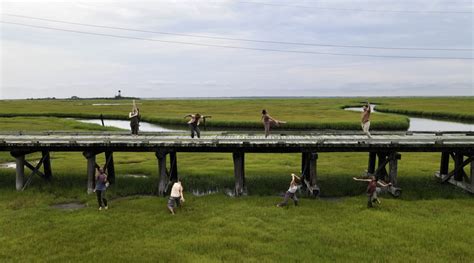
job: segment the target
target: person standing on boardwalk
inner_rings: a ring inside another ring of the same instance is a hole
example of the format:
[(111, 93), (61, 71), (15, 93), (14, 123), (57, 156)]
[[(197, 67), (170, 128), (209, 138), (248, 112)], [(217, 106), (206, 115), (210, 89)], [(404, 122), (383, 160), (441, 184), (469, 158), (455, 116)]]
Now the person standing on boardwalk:
[(294, 203), (296, 207), (298, 204), (298, 199), (296, 195), (296, 192), (298, 188), (298, 186), (301, 182), (301, 178), (292, 173), (291, 175), (292, 179), (290, 183), (290, 184), (289, 188), (285, 194), (284, 199), (281, 203), (277, 204), (277, 207), (287, 206), (288, 204), (289, 199), (291, 199), (295, 202)]
[(181, 182), (179, 180), (173, 184), (171, 191), (170, 197), (169, 197), (167, 205), (168, 209), (171, 213), (173, 216), (175, 213), (175, 208), (181, 206), (181, 202), (185, 201), (183, 193), (183, 188)]
[(199, 125), (201, 120), (205, 121), (206, 118), (210, 118), (212, 116), (203, 116), (198, 113), (194, 114), (195, 115), (191, 114), (187, 115), (183, 118), (192, 118), (187, 122), (190, 128), (191, 132), (191, 138), (195, 138), (194, 137), (196, 134), (197, 138), (200, 138), (200, 132)]
[(385, 188), (393, 184), (390, 183), (386, 184), (381, 181), (377, 180), (375, 176), (370, 176), (369, 179), (359, 179), (354, 177), (352, 178), (356, 181), (363, 181), (368, 182), (367, 190), (366, 190), (368, 198), (367, 205), (368, 209), (373, 207), (373, 203), (377, 202), (379, 204), (381, 203), (379, 199), (378, 198), (378, 193), (382, 192), (381, 191), (381, 188), (376, 186), (379, 185)]
[(132, 110), (129, 114), (130, 123), (131, 131), (132, 135), (138, 135), (140, 118), (141, 118), (139, 110), (136, 106), (135, 101), (134, 99), (133, 101), (133, 105)]
[(108, 183), (107, 179), (107, 175), (104, 170), (103, 168), (98, 167), (95, 179), (96, 184), (94, 192), (96, 192), (98, 204), (99, 206), (99, 210), (106, 209), (107, 211), (108, 207), (107, 200), (105, 196)]
[(286, 123), (287, 122), (277, 120), (271, 117), (265, 109), (262, 110), (262, 115), (261, 119), (263, 123), (265, 131), (265, 138), (267, 138), (270, 134), (270, 130), (272, 125), (274, 125), (278, 126), (282, 123)]
[(369, 102), (367, 102), (367, 104), (363, 106), (363, 111), (361, 120), (361, 124), (363, 132), (370, 138), (372, 137), (369, 131), (370, 127), (370, 120), (371, 110), (371, 106)]

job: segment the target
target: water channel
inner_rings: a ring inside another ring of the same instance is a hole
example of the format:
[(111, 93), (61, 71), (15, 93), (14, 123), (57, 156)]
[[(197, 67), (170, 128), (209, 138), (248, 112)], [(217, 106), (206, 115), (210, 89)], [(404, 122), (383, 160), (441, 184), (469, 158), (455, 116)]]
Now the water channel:
[[(415, 117), (408, 116), (410, 123), (408, 131), (474, 131), (474, 124), (464, 123), (451, 121), (441, 120), (437, 120), (425, 118)], [(188, 131), (185, 122), (182, 127), (165, 127), (161, 125), (154, 124), (145, 122), (140, 122), (140, 131), (149, 132), (179, 132)], [(125, 120), (104, 120), (105, 126), (115, 127), (128, 130), (130, 129), (130, 125), (129, 121)], [(75, 119), (80, 122), (96, 124), (101, 125), (101, 120), (97, 119)], [(349, 107), (344, 110), (362, 112), (362, 107)], [(373, 109), (377, 105), (371, 105)], [(378, 111), (373, 110), (374, 114)]]

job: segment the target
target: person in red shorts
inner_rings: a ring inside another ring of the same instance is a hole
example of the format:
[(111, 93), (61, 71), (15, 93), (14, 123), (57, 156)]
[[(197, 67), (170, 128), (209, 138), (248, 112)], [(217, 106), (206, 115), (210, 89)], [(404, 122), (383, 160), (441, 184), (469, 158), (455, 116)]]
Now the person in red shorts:
[(377, 195), (381, 192), (381, 188), (377, 186), (379, 185), (383, 187), (387, 187), (393, 184), (390, 183), (386, 184), (384, 182), (377, 180), (375, 176), (370, 176), (369, 179), (359, 179), (355, 177), (352, 178), (356, 181), (363, 181), (368, 182), (367, 190), (366, 190), (368, 198), (368, 200), (367, 204), (368, 208), (372, 208), (373, 207), (373, 203), (377, 202), (379, 204), (381, 203)]

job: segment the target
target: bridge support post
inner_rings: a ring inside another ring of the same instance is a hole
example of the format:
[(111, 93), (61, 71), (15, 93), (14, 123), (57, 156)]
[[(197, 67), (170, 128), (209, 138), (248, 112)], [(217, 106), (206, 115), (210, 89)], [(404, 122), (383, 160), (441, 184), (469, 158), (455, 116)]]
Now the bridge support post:
[[(455, 169), (456, 169), (454, 173), (454, 180), (459, 181), (463, 181), (465, 174), (464, 170), (462, 168), (464, 159), (464, 155), (463, 154), (459, 152), (455, 152), (454, 155), (454, 159)], [(455, 168), (460, 168), (458, 169)]]
[(87, 193), (90, 194), (94, 191), (95, 185), (95, 181), (96, 165), (96, 153), (94, 152), (84, 152), (83, 154), (84, 156), (87, 160), (87, 179), (88, 177), (87, 186)]
[(471, 189), (474, 193), (474, 158), (472, 158), (470, 166), (471, 166), (470, 173), (470, 175)]
[(113, 152), (105, 152), (106, 165), (107, 179), (111, 185), (115, 183), (115, 172), (114, 163)]
[(158, 160), (158, 173), (159, 177), (158, 194), (160, 196), (165, 196), (166, 193), (169, 180), (167, 172), (166, 164), (167, 156), (168, 152), (156, 152), (155, 154)]
[(441, 175), (446, 176), (448, 174), (449, 170), (449, 159), (450, 157), (449, 152), (442, 152), (441, 156), (440, 173)]
[[(29, 152), (17, 151), (11, 151), (11, 156), (15, 157), (16, 163), (16, 189), (19, 191), (23, 190), (31, 183), (34, 176), (38, 175), (44, 179), (50, 180), (52, 175), (51, 168), (50, 160), (50, 156), (48, 151), (42, 151), (42, 157), (36, 165), (33, 165), (26, 160), (25, 156), (33, 152), (27, 151)], [(30, 174), (26, 179), (25, 174), (25, 167), (31, 170)], [(40, 171), (42, 165), (44, 173)]]
[(394, 152), (389, 155), (389, 182), (392, 183), (393, 186), (396, 187), (398, 186), (397, 176), (398, 172), (398, 160), (402, 159), (401, 158), (401, 155), (398, 153)]
[(367, 173), (370, 174), (374, 174), (376, 165), (376, 158), (377, 154), (374, 152), (370, 152), (369, 155), (368, 166)]
[[(401, 190), (398, 186), (398, 182), (397, 178), (398, 172), (398, 162), (401, 158), (400, 154), (396, 152), (369, 152), (369, 159), (368, 163), (367, 176), (375, 176), (377, 180), (381, 180), (383, 181), (392, 183), (392, 186), (389, 187), (388, 190), (393, 196), (398, 197), (401, 195)], [(386, 167), (388, 163), (389, 169), (388, 174)], [(378, 162), (377, 169), (375, 169), (377, 161), (378, 156)]]
[(386, 181), (388, 176), (388, 174), (386, 168), (386, 164), (389, 163), (388, 154), (386, 153), (378, 153), (378, 167), (376, 173), (375, 171), (375, 175), (378, 180), (382, 180)]
[(51, 180), (52, 176), (51, 161), (50, 155), (49, 151), (42, 151), (43, 163), (44, 175), (46, 180)]
[(317, 184), (317, 163), (318, 155), (317, 153), (309, 152), (303, 152), (302, 155), (302, 178), (304, 185), (305, 186), (307, 190), (309, 195), (315, 197), (319, 195), (320, 191), (320, 189)]
[(177, 153), (175, 152), (170, 152), (170, 181), (177, 181), (178, 179), (177, 159)]
[(235, 196), (240, 196), (244, 193), (246, 185), (245, 184), (245, 156), (244, 152), (234, 152), (233, 155), (234, 168), (235, 186), (234, 193), (235, 191)]
[[(443, 183), (449, 182), (450, 183), (461, 188), (466, 191), (474, 194), (474, 153), (470, 152), (466, 153), (462, 152), (443, 152), (441, 156), (441, 160), (440, 171), (434, 174), (436, 177), (440, 178)], [(467, 175), (464, 170), (465, 165), (466, 166), (470, 164), (471, 165), (470, 174), (470, 179)], [(450, 156), (454, 161), (454, 169), (448, 173), (449, 169), (449, 164), (450, 160)], [(465, 156), (468, 159), (464, 159)]]
[(22, 190), (24, 186), (25, 176), (24, 172), (25, 160), (25, 155), (20, 155), (15, 157), (16, 159), (16, 189), (17, 191), (21, 191)]
[(302, 179), (308, 178), (309, 176), (309, 172), (308, 163), (309, 153), (305, 152), (302, 153), (301, 166), (301, 173)]

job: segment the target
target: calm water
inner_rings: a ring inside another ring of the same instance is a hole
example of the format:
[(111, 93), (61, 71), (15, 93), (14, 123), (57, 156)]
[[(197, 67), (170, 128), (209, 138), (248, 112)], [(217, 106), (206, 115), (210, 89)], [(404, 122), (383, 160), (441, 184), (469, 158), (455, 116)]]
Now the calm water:
[[(408, 117), (410, 121), (410, 125), (408, 131), (474, 131), (474, 124), (471, 124), (456, 122), (440, 120), (427, 119), (427, 118), (412, 117)], [(345, 110), (362, 112), (362, 107), (348, 107), (350, 108), (345, 108)], [(377, 112), (373, 108), (377, 105), (371, 105), (373, 112)]]
[[(410, 121), (410, 125), (408, 131), (474, 131), (474, 124), (470, 124), (450, 121), (427, 119), (425, 118), (415, 117), (408, 117)], [(182, 128), (171, 128), (145, 122), (140, 122), (140, 131), (151, 132), (165, 132), (184, 131), (188, 131), (185, 122)], [(104, 120), (105, 125), (108, 126), (115, 127), (128, 130), (130, 129), (130, 125), (129, 121), (125, 120)], [(97, 119), (75, 119), (80, 122), (97, 124), (101, 125), (101, 121)], [(362, 112), (362, 107), (349, 107), (344, 110)], [(371, 105), (372, 109), (377, 105)], [(374, 109), (373, 112), (377, 112)]]
[[(179, 131), (183, 131), (186, 129), (176, 129), (166, 128), (162, 126), (145, 122), (140, 122), (140, 131), (151, 132), (168, 132)], [(105, 126), (107, 126), (130, 130), (130, 122), (125, 120), (109, 120), (105, 119), (104, 122)], [(95, 119), (76, 119), (77, 121), (85, 123), (89, 123), (102, 125), (101, 120)], [(187, 124), (184, 124), (184, 128), (185, 126)]]

